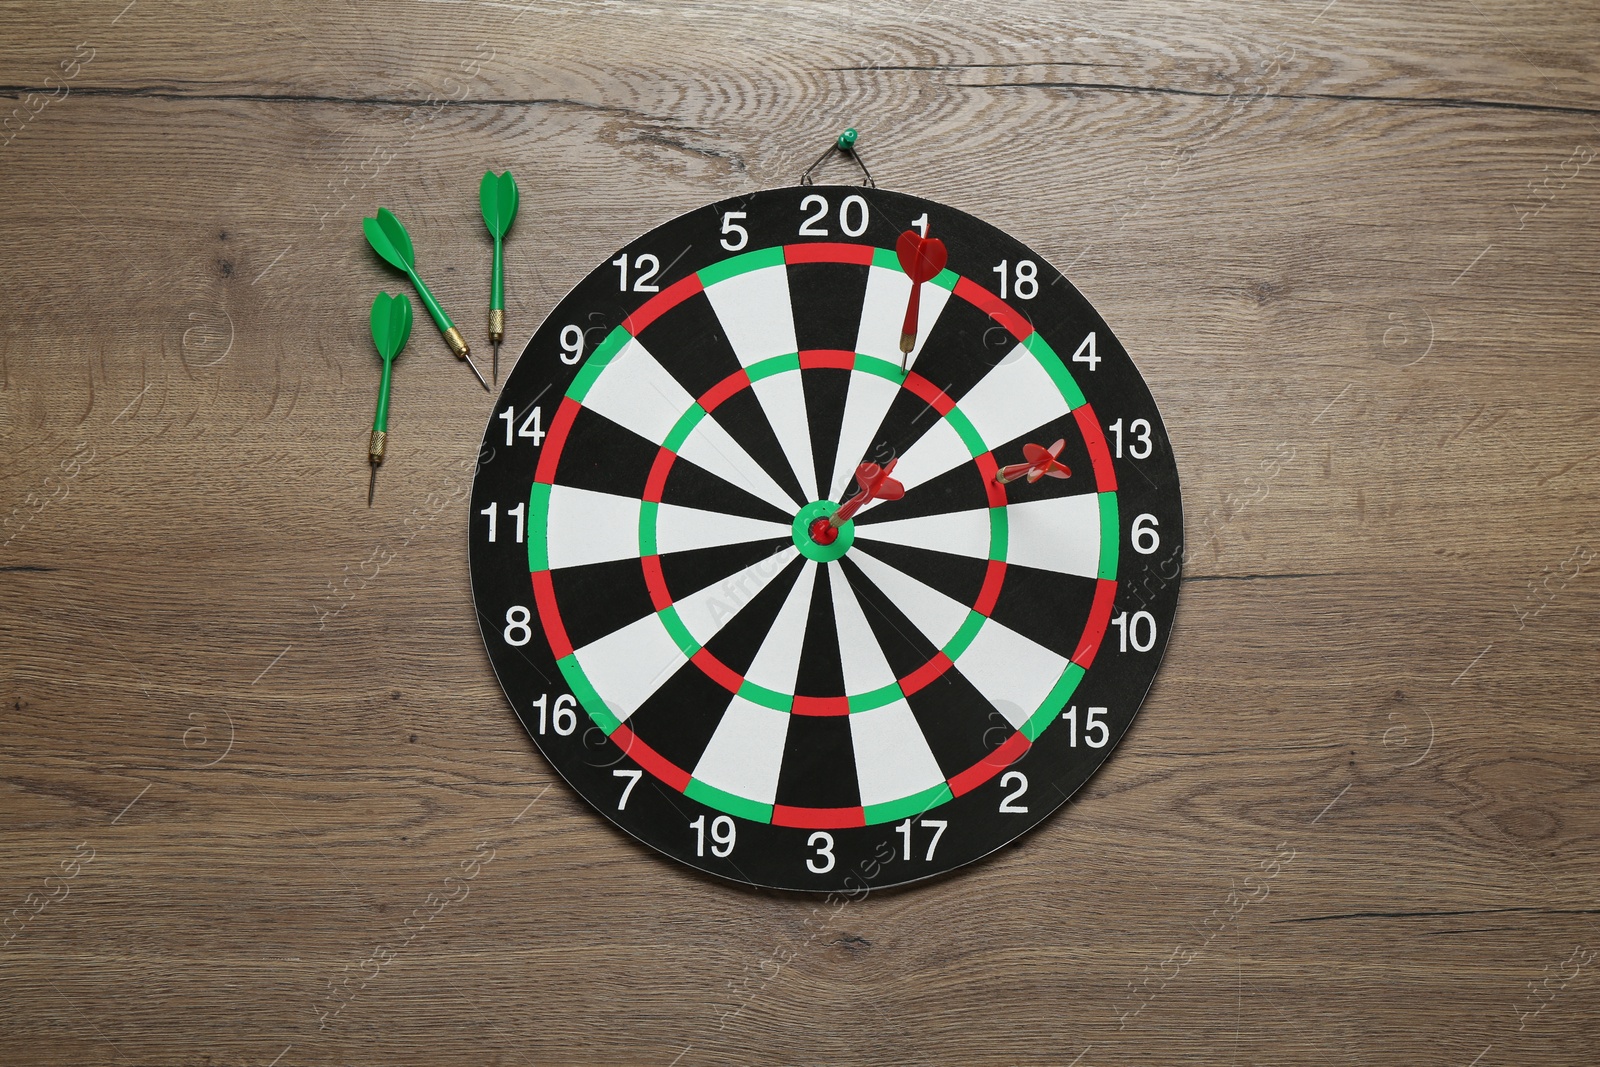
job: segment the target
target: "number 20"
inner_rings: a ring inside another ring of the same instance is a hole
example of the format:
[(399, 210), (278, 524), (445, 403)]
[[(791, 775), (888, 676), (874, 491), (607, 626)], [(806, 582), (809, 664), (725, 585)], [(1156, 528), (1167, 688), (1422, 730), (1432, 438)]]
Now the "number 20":
[[(842, 201), (839, 211), (839, 225), (846, 236), (860, 237), (868, 227), (869, 209), (865, 200), (860, 195), (849, 195)], [(797, 232), (800, 236), (821, 237), (830, 236), (825, 224), (819, 225), (826, 216), (829, 206), (826, 198), (818, 194), (810, 194), (803, 198), (799, 210), (805, 212), (815, 207), (815, 212), (805, 218)]]

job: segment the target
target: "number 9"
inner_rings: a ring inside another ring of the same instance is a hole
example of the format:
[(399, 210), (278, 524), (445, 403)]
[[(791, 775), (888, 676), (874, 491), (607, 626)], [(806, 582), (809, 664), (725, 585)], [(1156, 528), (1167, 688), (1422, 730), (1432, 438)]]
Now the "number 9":
[(575, 324), (568, 324), (562, 328), (559, 340), (560, 346), (563, 351), (561, 357), (562, 362), (568, 365), (576, 364), (582, 358), (584, 341), (583, 331)]

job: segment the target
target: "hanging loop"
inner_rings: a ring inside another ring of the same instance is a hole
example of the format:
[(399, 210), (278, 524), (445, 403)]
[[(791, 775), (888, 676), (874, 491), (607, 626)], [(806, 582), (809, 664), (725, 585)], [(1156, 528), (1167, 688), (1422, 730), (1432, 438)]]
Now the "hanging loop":
[(810, 186), (814, 184), (812, 175), (833, 153), (837, 152), (855, 161), (863, 173), (863, 187), (877, 188), (875, 182), (857, 147), (858, 133), (855, 128), (848, 128), (809, 166), (804, 170), (798, 182), (803, 186)]

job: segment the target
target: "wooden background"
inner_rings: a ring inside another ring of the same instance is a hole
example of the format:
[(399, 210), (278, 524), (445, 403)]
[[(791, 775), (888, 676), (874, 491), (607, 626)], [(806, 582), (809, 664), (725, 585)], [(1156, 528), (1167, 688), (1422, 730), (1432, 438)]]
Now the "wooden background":
[[(79, 5), (0, 4), (0, 294), (0, 699), (0, 1062), (22, 1064), (1379, 1064), (1590, 1064), (1600, 1040), (1600, 732), (1596, 732), (1597, 242), (1600, 8), (1551, 0), (1248, 3), (850, 2), (209, 4), (113, 0)], [(1161, 403), (1182, 471), (1190, 550), (1176, 632), (1157, 686), (1121, 749), (1077, 800), (1014, 849), (938, 883), (845, 904), (735, 889), (657, 859), (602, 823), (553, 776), (506, 707), (477, 637), (464, 552), (470, 463), (493, 402), (421, 326), (397, 383), (392, 456), (368, 511), (364, 449), (377, 373), (364, 322), (372, 292), (403, 287), (364, 247), (359, 219), (384, 203), (409, 222), (431, 282), (480, 352), (488, 251), (474, 192), (485, 167), (515, 169), (524, 200), (509, 246), (507, 364), (565, 289), (629, 239), (691, 206), (787, 183), (847, 124), (884, 185), (979, 213), (1060, 265), (1114, 326)], [(1255, 874), (1266, 896), (1229, 894)]]

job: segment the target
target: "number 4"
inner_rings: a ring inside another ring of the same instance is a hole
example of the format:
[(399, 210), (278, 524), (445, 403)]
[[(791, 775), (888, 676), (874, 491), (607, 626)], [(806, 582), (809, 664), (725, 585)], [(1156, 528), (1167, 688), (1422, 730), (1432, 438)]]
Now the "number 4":
[(1088, 363), (1090, 371), (1094, 371), (1101, 358), (1097, 356), (1096, 347), (1096, 333), (1092, 330), (1086, 338), (1078, 347), (1071, 358), (1073, 362)]

